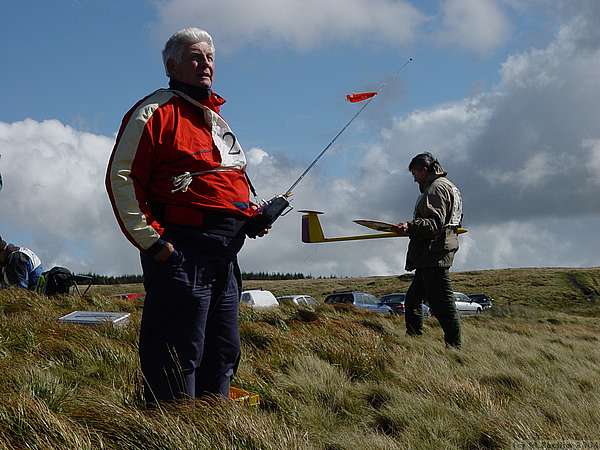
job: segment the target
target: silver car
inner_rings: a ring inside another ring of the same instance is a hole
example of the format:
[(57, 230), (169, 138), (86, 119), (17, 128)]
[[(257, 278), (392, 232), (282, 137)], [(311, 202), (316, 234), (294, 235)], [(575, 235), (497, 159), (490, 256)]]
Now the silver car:
[(302, 306), (310, 308), (314, 308), (319, 303), (312, 296), (308, 295), (285, 295), (283, 296), (278, 296), (277, 299), (280, 305), (287, 304), (292, 304), (298, 306)]

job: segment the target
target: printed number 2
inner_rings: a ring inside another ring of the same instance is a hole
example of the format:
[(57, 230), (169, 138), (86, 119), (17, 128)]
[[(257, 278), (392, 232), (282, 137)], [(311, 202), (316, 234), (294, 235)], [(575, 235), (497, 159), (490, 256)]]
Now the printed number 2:
[(235, 135), (231, 132), (228, 131), (223, 134), (223, 141), (224, 139), (224, 142), (226, 137), (230, 136), (232, 140), (232, 143), (228, 153), (232, 155), (240, 154), (241, 152), (239, 148), (234, 150), (235, 145), (236, 143), (236, 139)]

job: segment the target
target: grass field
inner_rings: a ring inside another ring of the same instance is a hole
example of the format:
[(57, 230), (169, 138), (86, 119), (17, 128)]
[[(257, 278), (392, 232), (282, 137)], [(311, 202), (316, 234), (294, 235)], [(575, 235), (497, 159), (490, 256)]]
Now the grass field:
[[(51, 300), (20, 290), (0, 290), (0, 448), (132, 448), (356, 449), (382, 449), (509, 448), (517, 441), (595, 440), (600, 444), (600, 323), (600, 268), (588, 269), (521, 269), (455, 273), (451, 275), (457, 291), (490, 293), (496, 301), (493, 310), (463, 320), (464, 349), (457, 351), (444, 349), (440, 329), (435, 320), (429, 320), (423, 338), (406, 338), (402, 317), (385, 318), (366, 313), (323, 306), (313, 313), (289, 307), (257, 312), (243, 306), (240, 313), (243, 358), (234, 384), (261, 395), (261, 406), (250, 408), (231, 402), (212, 404), (189, 402), (151, 411), (143, 409), (137, 349), (137, 340), (141, 303), (111, 299), (110, 293), (141, 291), (141, 285), (93, 287), (87, 300), (68, 295)], [(334, 289), (357, 289), (379, 294), (406, 290), (410, 280), (406, 276), (287, 281), (247, 281), (245, 288), (263, 287), (280, 294), (308, 293), (320, 300)], [(132, 312), (131, 325), (122, 329), (60, 325), (56, 318), (76, 309)]]

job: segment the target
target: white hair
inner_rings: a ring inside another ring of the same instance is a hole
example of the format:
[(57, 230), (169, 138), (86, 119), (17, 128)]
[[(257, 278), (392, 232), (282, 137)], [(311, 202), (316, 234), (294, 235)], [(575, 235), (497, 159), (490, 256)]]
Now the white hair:
[(165, 68), (166, 75), (171, 77), (167, 64), (168, 60), (173, 60), (177, 63), (181, 62), (186, 45), (187, 46), (201, 42), (207, 43), (210, 47), (213, 54), (215, 50), (212, 37), (209, 33), (201, 29), (193, 27), (187, 27), (176, 32), (168, 39), (162, 52), (163, 63)]

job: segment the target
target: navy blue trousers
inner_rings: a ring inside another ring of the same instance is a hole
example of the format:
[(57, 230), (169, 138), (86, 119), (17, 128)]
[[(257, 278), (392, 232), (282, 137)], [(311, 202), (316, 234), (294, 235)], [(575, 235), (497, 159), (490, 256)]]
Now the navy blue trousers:
[(144, 396), (147, 404), (183, 398), (195, 398), (210, 394), (228, 397), (230, 382), (239, 362), (240, 344), (238, 317), (239, 300), (241, 292), (241, 277), (236, 256), (245, 241), (243, 237), (230, 238), (183, 227), (170, 227), (162, 237), (172, 243), (176, 250), (165, 264), (157, 262), (151, 257), (142, 253), (141, 257), (146, 294), (140, 332), (139, 352), (142, 372), (144, 377)]

